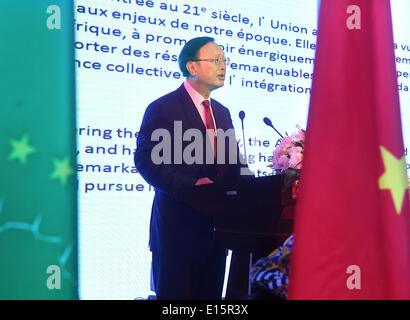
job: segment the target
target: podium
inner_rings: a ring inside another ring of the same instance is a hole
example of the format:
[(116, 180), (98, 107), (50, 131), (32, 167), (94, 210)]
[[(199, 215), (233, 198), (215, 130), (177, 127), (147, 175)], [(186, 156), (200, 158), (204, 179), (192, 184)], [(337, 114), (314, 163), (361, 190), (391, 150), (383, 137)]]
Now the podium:
[(203, 214), (214, 217), (215, 227), (214, 237), (216, 241), (226, 248), (232, 250), (232, 256), (226, 299), (248, 299), (251, 294), (249, 286), (249, 275), (250, 267), (259, 259), (267, 255), (283, 243), (283, 241), (293, 232), (293, 222), (294, 206), (286, 199), (290, 196), (282, 190), (283, 182), (283, 175), (270, 176), (221, 182), (196, 186), (182, 191), (180, 195), (181, 200)]

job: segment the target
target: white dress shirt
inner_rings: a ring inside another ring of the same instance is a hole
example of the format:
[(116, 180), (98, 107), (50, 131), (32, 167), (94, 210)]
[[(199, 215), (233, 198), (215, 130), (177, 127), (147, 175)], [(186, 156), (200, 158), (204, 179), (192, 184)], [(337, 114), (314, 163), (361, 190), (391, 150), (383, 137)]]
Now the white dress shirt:
[[(213, 120), (214, 126), (215, 129), (216, 127), (215, 119), (213, 114), (212, 107), (210, 99), (206, 99), (197, 91), (189, 84), (188, 80), (184, 81), (184, 86), (191, 98), (195, 106), (199, 113), (204, 124), (205, 126), (205, 112), (204, 108), (205, 108), (202, 103), (204, 100), (208, 100), (210, 105), (211, 115)], [(216, 135), (216, 130), (212, 133), (213, 130), (206, 129), (209, 136), (213, 150), (215, 150), (213, 135), (217, 136)]]

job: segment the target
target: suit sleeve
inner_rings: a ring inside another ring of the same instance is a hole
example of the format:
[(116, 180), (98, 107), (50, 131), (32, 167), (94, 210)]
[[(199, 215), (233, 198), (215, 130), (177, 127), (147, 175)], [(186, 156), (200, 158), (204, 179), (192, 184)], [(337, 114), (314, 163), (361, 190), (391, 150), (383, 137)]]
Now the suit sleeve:
[[(155, 104), (151, 104), (146, 110), (138, 136), (137, 141), (137, 148), (134, 157), (134, 162), (137, 169), (144, 179), (153, 186), (175, 196), (181, 188), (189, 187), (194, 185), (197, 179), (196, 178), (185, 173), (179, 165), (168, 164), (155, 164), (152, 159), (152, 151), (155, 145), (159, 143), (159, 141), (151, 141), (152, 133), (157, 129), (165, 129), (172, 133), (173, 127), (173, 120), (165, 117), (165, 114), (161, 110), (159, 105)], [(170, 154), (173, 154), (173, 148)]]

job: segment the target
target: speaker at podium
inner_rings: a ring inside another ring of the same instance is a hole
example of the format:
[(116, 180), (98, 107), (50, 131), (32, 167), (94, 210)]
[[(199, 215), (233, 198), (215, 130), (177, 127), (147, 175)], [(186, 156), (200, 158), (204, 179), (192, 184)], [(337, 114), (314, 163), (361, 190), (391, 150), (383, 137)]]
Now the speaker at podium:
[(283, 175), (274, 175), (263, 177), (234, 180), (196, 186), (181, 191), (179, 198), (204, 215), (214, 216), (215, 228), (214, 236), (215, 240), (226, 248), (232, 250), (232, 257), (226, 299), (249, 299), (251, 295), (248, 278), (250, 267), (259, 259), (267, 255), (283, 243), (286, 238), (290, 236), (293, 231), (293, 224), (294, 206), (287, 201), (288, 193), (283, 187)]

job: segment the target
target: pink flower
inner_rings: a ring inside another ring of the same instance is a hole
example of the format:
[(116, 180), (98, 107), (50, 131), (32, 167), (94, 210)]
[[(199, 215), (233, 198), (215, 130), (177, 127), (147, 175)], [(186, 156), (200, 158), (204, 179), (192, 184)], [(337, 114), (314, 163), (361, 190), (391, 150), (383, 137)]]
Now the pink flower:
[(273, 165), (274, 165), (278, 162), (280, 155), (281, 157), (280, 150), (279, 148), (278, 148), (274, 150), (272, 160)]
[(281, 144), (274, 150), (273, 155), (273, 160), (272, 158), (273, 163), (274, 163), (278, 162), (279, 158), (283, 155), (287, 155), (287, 144), (286, 147), (282, 139), (282, 141)]
[(299, 153), (295, 153), (293, 154), (292, 154), (289, 160), (289, 167), (296, 169), (300, 169), (302, 168), (303, 154)]
[(287, 136), (282, 138), (279, 146), (273, 151), (272, 162), (273, 163), (269, 166), (278, 169), (283, 171), (289, 168), (301, 169), (301, 163), (303, 159), (304, 143), (305, 137), (305, 133), (303, 130), (299, 130), (297, 133), (293, 133), (291, 136)]
[(283, 156), (280, 156), (276, 164), (274, 162), (274, 168), (277, 169), (285, 170), (289, 168), (289, 158), (285, 155), (281, 155)]
[(293, 147), (294, 146), (292, 142), (292, 137), (288, 137), (288, 136), (283, 138), (280, 146), (283, 151), (283, 152), (287, 152), (286, 151), (289, 147)]
[(304, 142), (305, 138), (305, 132), (301, 130), (299, 132), (294, 135), (294, 138), (298, 140), (303, 140)]
[(288, 154), (289, 152), (290, 157), (293, 157), (291, 156), (297, 153), (302, 153), (303, 151), (302, 147), (292, 147), (288, 149)]

